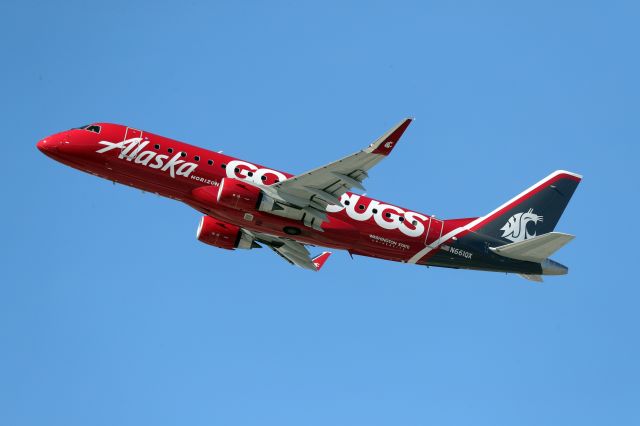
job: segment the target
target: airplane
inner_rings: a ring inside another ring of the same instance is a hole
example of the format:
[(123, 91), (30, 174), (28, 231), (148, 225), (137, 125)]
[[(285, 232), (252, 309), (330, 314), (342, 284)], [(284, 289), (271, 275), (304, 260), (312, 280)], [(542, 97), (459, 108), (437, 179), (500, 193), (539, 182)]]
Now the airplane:
[(320, 246), (346, 251), (350, 254), (419, 265), (520, 274), (528, 280), (540, 282), (543, 275), (565, 275), (569, 268), (549, 258), (575, 236), (553, 231), (583, 176), (559, 169), (492, 211), (480, 217), (445, 219), (414, 211), (363, 195), (363, 183), (372, 168), (391, 153), (413, 119), (407, 117), (363, 150), (304, 173), (294, 175), (124, 125), (96, 123), (75, 128), (46, 137), (37, 143), (37, 148), (52, 159), (79, 170), (119, 183), (180, 201), (202, 213), (196, 235), (200, 242), (228, 250), (268, 247), (292, 265), (319, 272), (332, 252), (326, 251), (312, 258), (307, 246)]

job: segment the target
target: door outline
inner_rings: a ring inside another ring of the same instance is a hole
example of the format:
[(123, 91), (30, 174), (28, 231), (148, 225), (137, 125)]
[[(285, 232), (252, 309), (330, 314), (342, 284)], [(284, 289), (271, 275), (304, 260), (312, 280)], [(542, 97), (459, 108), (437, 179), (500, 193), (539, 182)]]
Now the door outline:
[[(136, 158), (140, 150), (140, 146), (143, 141), (143, 131), (130, 127), (126, 127), (125, 133), (123, 141), (129, 140), (129, 134), (132, 133), (131, 138), (137, 137), (139, 140), (135, 143), (129, 144), (131, 145), (121, 147), (120, 157), (125, 158), (130, 161)], [(132, 135), (137, 133), (137, 136)]]
[[(444, 227), (444, 221), (436, 218), (434, 215), (429, 218), (429, 223), (426, 234), (425, 239), (425, 245), (431, 248), (437, 247), (437, 244), (435, 244), (442, 236), (443, 231)], [(429, 239), (431, 235), (432, 231), (432, 226), (435, 233), (433, 239), (429, 244)]]

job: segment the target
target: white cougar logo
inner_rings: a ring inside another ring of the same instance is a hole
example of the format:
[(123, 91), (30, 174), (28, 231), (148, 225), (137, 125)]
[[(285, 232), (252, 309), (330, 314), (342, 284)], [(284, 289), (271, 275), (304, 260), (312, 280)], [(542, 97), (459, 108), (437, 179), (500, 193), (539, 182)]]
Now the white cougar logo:
[(517, 213), (508, 219), (505, 225), (501, 229), (503, 233), (502, 237), (510, 240), (514, 242), (522, 241), (536, 236), (536, 232), (530, 235), (527, 231), (527, 226), (530, 221), (536, 224), (543, 221), (543, 216), (533, 213), (533, 209), (529, 209), (529, 211), (525, 213), (526, 212)]

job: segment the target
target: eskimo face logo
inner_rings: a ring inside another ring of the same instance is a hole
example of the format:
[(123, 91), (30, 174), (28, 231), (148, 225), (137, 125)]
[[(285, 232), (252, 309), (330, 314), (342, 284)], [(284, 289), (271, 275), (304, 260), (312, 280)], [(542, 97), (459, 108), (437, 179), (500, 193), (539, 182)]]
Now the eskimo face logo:
[(531, 235), (527, 229), (528, 224), (532, 222), (535, 226), (539, 222), (543, 222), (543, 216), (533, 213), (533, 209), (529, 209), (528, 212), (517, 213), (509, 218), (505, 224), (501, 229), (503, 233), (502, 237), (510, 240), (514, 242), (522, 241), (526, 239), (536, 237), (536, 232), (534, 231)]

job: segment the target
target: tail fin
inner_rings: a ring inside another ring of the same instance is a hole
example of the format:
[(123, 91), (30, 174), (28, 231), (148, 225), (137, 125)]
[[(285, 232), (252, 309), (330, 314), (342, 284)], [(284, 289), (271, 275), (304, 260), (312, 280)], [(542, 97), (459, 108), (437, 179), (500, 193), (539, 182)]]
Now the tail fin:
[(508, 243), (517, 242), (553, 231), (573, 194), (581, 180), (582, 176), (569, 172), (560, 170), (553, 173), (490, 213), (472, 222), (470, 230), (483, 234)]

